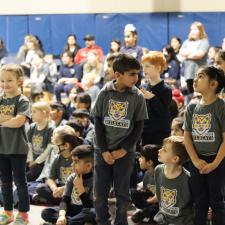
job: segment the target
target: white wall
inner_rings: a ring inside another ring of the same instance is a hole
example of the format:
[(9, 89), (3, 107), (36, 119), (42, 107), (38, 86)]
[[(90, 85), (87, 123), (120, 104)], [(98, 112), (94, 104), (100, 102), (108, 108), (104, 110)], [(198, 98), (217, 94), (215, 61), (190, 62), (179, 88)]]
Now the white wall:
[(137, 12), (137, 13), (144, 12), (195, 12), (218, 11), (225, 11), (225, 0), (1, 0), (0, 15), (39, 14), (59, 14), (90, 13), (114, 13)]

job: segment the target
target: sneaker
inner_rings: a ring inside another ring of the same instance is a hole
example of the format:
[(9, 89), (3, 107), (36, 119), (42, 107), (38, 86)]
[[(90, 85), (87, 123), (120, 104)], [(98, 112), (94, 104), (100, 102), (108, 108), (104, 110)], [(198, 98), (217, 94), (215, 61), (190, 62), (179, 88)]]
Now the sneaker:
[(12, 212), (3, 211), (0, 215), (0, 225), (5, 225), (10, 223), (13, 222), (14, 219), (13, 214)]
[(31, 202), (36, 205), (42, 204), (43, 203), (47, 203), (47, 200), (36, 193), (36, 194), (33, 195), (32, 198)]
[(27, 225), (29, 223), (28, 218), (28, 214), (26, 213), (18, 213), (14, 222), (13, 225)]
[(137, 212), (133, 215), (132, 215), (131, 219), (134, 223), (138, 223), (142, 221), (145, 217), (143, 211), (139, 211)]

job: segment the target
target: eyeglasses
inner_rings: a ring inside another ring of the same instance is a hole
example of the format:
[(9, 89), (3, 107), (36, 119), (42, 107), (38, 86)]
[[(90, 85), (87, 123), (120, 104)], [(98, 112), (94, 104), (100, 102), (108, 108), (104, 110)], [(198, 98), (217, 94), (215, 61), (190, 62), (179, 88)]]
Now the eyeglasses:
[(59, 144), (55, 144), (59, 147), (65, 144), (66, 143), (63, 143)]

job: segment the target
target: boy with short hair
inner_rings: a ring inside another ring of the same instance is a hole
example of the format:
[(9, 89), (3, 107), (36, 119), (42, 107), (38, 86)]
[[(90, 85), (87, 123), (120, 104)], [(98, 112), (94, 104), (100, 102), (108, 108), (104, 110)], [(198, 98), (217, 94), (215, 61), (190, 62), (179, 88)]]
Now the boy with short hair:
[(142, 57), (142, 62), (143, 70), (147, 83), (142, 86), (141, 90), (146, 100), (147, 109), (148, 111), (149, 119), (145, 121), (144, 126), (142, 137), (142, 145), (150, 144), (154, 144), (161, 145), (164, 138), (168, 137), (171, 131), (170, 126), (170, 122), (171, 120), (170, 115), (169, 106), (172, 100), (172, 92), (170, 88), (160, 77), (160, 76), (165, 69), (167, 64), (166, 60), (162, 52), (155, 51), (151, 51)]
[(92, 193), (93, 181), (93, 174), (92, 170), (93, 166), (93, 148), (89, 145), (80, 145), (75, 148), (72, 152), (72, 157), (73, 163), (74, 173), (69, 176), (67, 180), (64, 193), (61, 201), (59, 207), (49, 208), (42, 210), (42, 217), (45, 221), (62, 225), (79, 225), (87, 223), (95, 224), (95, 216), (93, 208), (93, 197)]
[(50, 112), (50, 117), (54, 123), (56, 127), (63, 125), (66, 125), (67, 121), (65, 118), (65, 107), (62, 103), (54, 102), (50, 104), (51, 111)]
[(126, 54), (121, 54), (113, 61), (113, 68), (116, 79), (107, 83), (100, 92), (96, 101), (93, 111), (95, 119), (95, 130), (96, 134), (95, 153), (95, 173), (94, 184), (95, 206), (98, 225), (107, 225), (111, 224), (108, 209), (108, 197), (111, 185), (113, 184), (117, 201), (117, 209), (115, 221), (115, 224), (127, 225), (127, 207), (129, 200), (129, 185), (131, 173), (134, 165), (135, 153), (136, 144), (141, 135), (144, 121), (147, 117), (145, 101), (142, 94), (135, 86), (135, 85), (138, 80), (138, 73), (140, 69), (140, 64), (133, 56)]
[(156, 187), (155, 189), (154, 171), (155, 167), (159, 164), (158, 159), (158, 150), (159, 150), (161, 146), (157, 145), (145, 145), (141, 151), (140, 154), (139, 162), (141, 170), (145, 171), (142, 182), (138, 184), (138, 189), (131, 189), (131, 199), (136, 208), (140, 209), (132, 215), (131, 219), (134, 223), (138, 223), (142, 221), (143, 219), (147, 218), (149, 223), (152, 222), (154, 217), (158, 211), (158, 205), (157, 203), (151, 204), (147, 202), (155, 195)]
[(150, 203), (158, 200), (159, 204), (159, 211), (153, 219), (160, 225), (166, 225), (170, 224), (177, 225), (193, 225), (193, 206), (191, 196), (190, 183), (190, 175), (188, 171), (181, 166), (186, 162), (188, 156), (184, 144), (184, 138), (179, 136), (171, 136), (164, 139), (163, 143), (163, 147), (159, 151), (158, 158), (163, 164), (157, 166), (155, 170), (156, 194), (151, 200)]
[(106, 60), (107, 66), (106, 73), (104, 79), (104, 83), (105, 83), (114, 79), (115, 79), (115, 75), (113, 69), (113, 62), (116, 57), (118, 57), (119, 53), (111, 53), (107, 56)]

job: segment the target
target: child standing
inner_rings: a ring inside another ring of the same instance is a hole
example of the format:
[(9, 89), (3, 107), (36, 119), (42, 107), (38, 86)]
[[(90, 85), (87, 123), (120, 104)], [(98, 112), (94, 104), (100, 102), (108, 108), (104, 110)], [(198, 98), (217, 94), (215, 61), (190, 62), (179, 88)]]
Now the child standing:
[(141, 135), (144, 121), (147, 117), (146, 105), (142, 93), (134, 86), (138, 80), (138, 73), (140, 69), (140, 64), (135, 58), (130, 55), (125, 54), (121, 54), (113, 61), (113, 69), (115, 73), (116, 79), (107, 83), (103, 89), (100, 92), (96, 101), (93, 111), (95, 118), (96, 145), (95, 156), (95, 171), (94, 184), (95, 206), (97, 217), (97, 221), (99, 225), (107, 225), (111, 224), (107, 201), (111, 185), (113, 184), (117, 201), (117, 208), (115, 221), (114, 223), (118, 225), (127, 225), (127, 207), (129, 200), (129, 185), (131, 173), (133, 169), (135, 157), (135, 150), (136, 144)]
[(147, 84), (142, 87), (141, 90), (144, 95), (146, 102), (148, 111), (149, 119), (145, 121), (143, 134), (142, 135), (142, 145), (150, 144), (154, 144), (161, 145), (164, 138), (168, 137), (171, 131), (170, 128), (170, 117), (169, 106), (172, 100), (172, 92), (170, 88), (165, 84), (163, 80), (161, 80), (160, 75), (164, 70), (166, 65), (166, 60), (164, 56), (161, 52), (154, 51), (150, 51), (150, 52), (142, 57), (142, 62), (144, 74), (147, 80)]
[(145, 145), (142, 151), (141, 152), (141, 156), (139, 159), (140, 166), (141, 170), (146, 170), (146, 171), (143, 178), (142, 187), (138, 189), (131, 190), (131, 195), (132, 203), (138, 208), (142, 210), (137, 211), (131, 218), (134, 223), (138, 223), (142, 221), (145, 217), (149, 219), (148, 223), (153, 222), (154, 217), (158, 211), (158, 204), (149, 204), (148, 201), (149, 200), (155, 195), (155, 190), (154, 171), (155, 168), (158, 164), (158, 151), (160, 147), (161, 146), (153, 145)]
[(42, 210), (42, 218), (46, 221), (60, 225), (82, 225), (88, 223), (95, 224), (95, 216), (93, 208), (93, 200), (92, 202), (93, 194), (93, 171), (92, 173), (93, 165), (93, 148), (89, 145), (80, 145), (75, 148), (72, 152), (72, 156), (74, 173), (69, 176), (67, 180), (63, 197), (60, 203), (59, 207), (49, 208)]
[(196, 104), (191, 104), (188, 106), (185, 118), (185, 130), (184, 135), (186, 148), (191, 160), (190, 166), (191, 180), (191, 184), (195, 206), (195, 221), (196, 225), (206, 225), (208, 208), (211, 207), (213, 212), (212, 217), (212, 224), (215, 225), (219, 224), (224, 225), (225, 223), (224, 189), (224, 183), (225, 179), (224, 175), (225, 167), (225, 162), (224, 158), (225, 154), (225, 104), (222, 99), (218, 98), (218, 94), (225, 85), (225, 80), (223, 71), (211, 66), (202, 68), (198, 72), (194, 81), (194, 90), (202, 95), (200, 102)]
[(156, 196), (152, 198), (149, 202), (153, 202), (157, 199), (159, 203), (159, 211), (153, 219), (160, 225), (167, 225), (171, 224), (176, 225), (193, 225), (193, 219), (191, 195), (190, 187), (189, 183), (190, 179), (190, 173), (182, 167), (188, 156), (183, 142), (185, 138), (176, 136), (172, 136), (163, 140), (163, 147), (159, 151), (158, 160), (165, 164), (158, 165), (155, 170)]
[[(27, 119), (30, 118), (30, 108), (28, 99), (20, 93), (19, 89), (22, 85), (24, 73), (21, 67), (13, 64), (7, 64), (9, 65), (2, 66), (0, 70), (0, 82), (3, 94), (0, 98), (0, 139), (1, 137), (0, 146), (0, 162), (1, 184), (3, 199), (4, 211), (0, 215), (0, 224), (4, 225), (13, 222), (14, 225), (23, 225), (28, 224), (28, 220), (29, 202), (25, 171), (26, 169), (26, 161), (28, 150), (27, 137), (26, 137), (24, 125)], [(13, 179), (17, 188), (19, 201), (18, 206), (19, 211), (14, 221), (13, 212)]]

